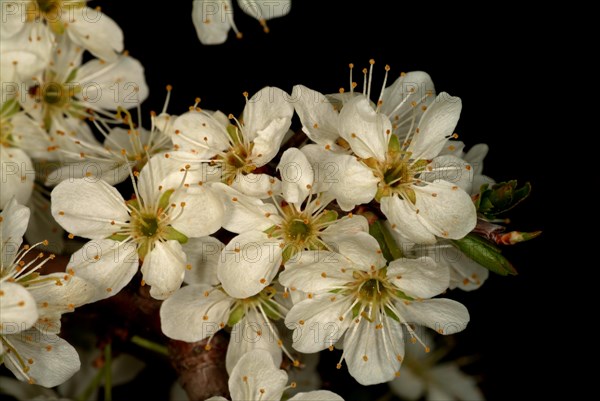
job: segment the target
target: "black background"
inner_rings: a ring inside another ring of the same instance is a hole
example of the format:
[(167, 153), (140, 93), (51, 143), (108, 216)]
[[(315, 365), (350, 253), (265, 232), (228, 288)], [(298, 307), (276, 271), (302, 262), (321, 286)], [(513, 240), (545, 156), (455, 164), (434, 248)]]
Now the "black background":
[[(556, 322), (547, 320), (547, 311), (553, 308), (555, 289), (549, 285), (553, 277), (549, 262), (556, 251), (548, 245), (553, 229), (545, 209), (550, 190), (544, 143), (545, 129), (539, 121), (548, 117), (538, 114), (536, 105), (545, 101), (539, 89), (549, 83), (538, 80), (541, 32), (530, 31), (530, 16), (491, 5), (485, 10), (471, 9), (469, 18), (463, 10), (441, 8), (430, 3), (369, 1), (354, 5), (346, 1), (312, 2), (295, 0), (289, 17), (268, 21), (272, 33), (264, 34), (258, 22), (236, 10), (235, 21), (245, 37), (240, 41), (232, 33), (225, 45), (205, 46), (198, 41), (191, 19), (191, 1), (152, 2), (128, 1), (94, 1), (91, 6), (100, 5), (105, 13), (117, 21), (124, 31), (126, 49), (144, 65), (151, 93), (146, 109), (161, 110), (167, 83), (174, 86), (169, 112), (181, 115), (197, 96), (202, 98), (201, 107), (239, 114), (244, 105), (243, 90), (252, 94), (264, 86), (277, 86), (290, 93), (294, 84), (301, 84), (325, 93), (336, 92), (340, 86), (347, 86), (349, 61), (362, 69), (371, 57), (377, 61), (375, 88), (379, 88), (385, 63), (392, 66), (390, 82), (402, 71), (425, 70), (432, 76), (436, 89), (463, 98), (463, 111), (456, 131), (469, 146), (484, 141), (492, 148), (485, 162), (485, 172), (499, 181), (515, 178), (533, 183), (532, 197), (511, 215), (515, 228), (522, 230), (544, 230), (543, 236), (530, 243), (518, 245), (505, 251), (521, 274), (515, 277), (492, 276), (478, 292), (451, 295), (467, 305), (472, 319), (466, 331), (458, 335), (458, 354), (477, 355), (481, 358), (468, 370), (482, 378), (482, 386), (489, 400), (503, 400), (531, 394), (540, 395), (547, 386), (549, 363), (562, 346), (550, 350), (539, 344), (547, 342), (548, 336), (558, 336)], [(320, 367), (327, 386), (343, 395), (346, 400), (378, 398), (385, 392), (385, 385), (361, 390), (344, 370), (336, 371), (334, 358), (324, 360)], [(169, 384), (154, 376), (157, 372), (145, 373), (134, 394), (139, 398), (162, 395)]]
[[(369, 1), (354, 5), (346, 1), (294, 1), (290, 16), (269, 21), (270, 33), (264, 34), (257, 21), (235, 9), (235, 21), (245, 37), (240, 41), (231, 33), (225, 45), (205, 46), (198, 41), (191, 20), (191, 2), (170, 2), (159, 7), (145, 2), (97, 2), (104, 11), (119, 23), (125, 34), (126, 49), (143, 63), (151, 92), (147, 105), (156, 110), (161, 110), (166, 83), (174, 86), (169, 112), (176, 114), (184, 112), (197, 96), (202, 98), (201, 107), (238, 114), (244, 106), (243, 90), (252, 94), (264, 86), (277, 86), (289, 92), (296, 83), (327, 93), (335, 92), (348, 82), (348, 62), (363, 68), (371, 57), (377, 61), (375, 89), (381, 81), (385, 63), (392, 67), (391, 80), (402, 71), (425, 70), (432, 76), (436, 89), (463, 98), (463, 111), (456, 131), (469, 146), (484, 141), (492, 148), (485, 162), (485, 172), (499, 181), (515, 178), (533, 183), (532, 197), (511, 214), (514, 227), (523, 230), (544, 230), (542, 237), (530, 243), (518, 245), (505, 251), (521, 274), (515, 277), (492, 276), (478, 292), (452, 295), (465, 303), (471, 314), (471, 321), (466, 331), (458, 336), (457, 354), (477, 355), (481, 358), (469, 371), (482, 377), (482, 386), (489, 400), (503, 400), (531, 394), (541, 395), (548, 386), (544, 377), (559, 349), (545, 349), (548, 336), (557, 336), (555, 322), (546, 320), (547, 312), (555, 301), (546, 294), (554, 292), (546, 283), (553, 278), (549, 262), (554, 250), (548, 247), (553, 228), (546, 219), (545, 204), (549, 192), (544, 139), (546, 133), (537, 105), (545, 100), (540, 90), (549, 83), (539, 80), (542, 32), (532, 30), (531, 15), (490, 5), (484, 10), (466, 10), (440, 8), (430, 3)], [(321, 363), (321, 371), (328, 385), (349, 400), (381, 397), (386, 387), (359, 389), (345, 371), (335, 370), (336, 358)]]

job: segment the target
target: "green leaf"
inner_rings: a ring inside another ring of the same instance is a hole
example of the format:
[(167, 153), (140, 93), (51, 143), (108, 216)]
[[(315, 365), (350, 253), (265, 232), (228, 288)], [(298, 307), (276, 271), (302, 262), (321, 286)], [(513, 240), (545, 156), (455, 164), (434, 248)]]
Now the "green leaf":
[(509, 211), (528, 197), (531, 191), (531, 186), (529, 182), (525, 183), (521, 188), (517, 188), (517, 180), (511, 180), (511, 181), (495, 184), (490, 187), (488, 184), (482, 185), (479, 195), (475, 202), (478, 212), (489, 218), (493, 218), (498, 215)]
[(516, 275), (517, 272), (510, 262), (502, 255), (499, 248), (485, 239), (475, 234), (471, 233), (462, 239), (452, 241), (466, 256), (493, 272), (503, 276), (510, 275)]

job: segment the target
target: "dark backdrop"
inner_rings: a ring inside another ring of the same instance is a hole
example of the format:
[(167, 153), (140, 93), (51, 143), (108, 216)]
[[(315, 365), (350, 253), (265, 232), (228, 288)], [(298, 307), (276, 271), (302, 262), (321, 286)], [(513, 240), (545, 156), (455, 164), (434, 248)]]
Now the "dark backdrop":
[[(548, 245), (554, 229), (549, 221), (546, 201), (550, 195), (545, 174), (552, 176), (546, 153), (547, 126), (541, 123), (549, 117), (539, 113), (537, 105), (550, 101), (540, 94), (541, 87), (551, 84), (536, 79), (541, 67), (536, 61), (541, 55), (539, 44), (544, 32), (530, 31), (531, 15), (490, 5), (487, 10), (471, 9), (471, 18), (455, 7), (441, 8), (428, 2), (371, 1), (353, 5), (346, 1), (295, 1), (290, 16), (268, 22), (272, 33), (264, 34), (258, 22), (236, 10), (235, 20), (245, 38), (237, 41), (232, 34), (225, 45), (204, 47), (198, 40), (191, 20), (192, 1), (149, 2), (133, 1), (95, 1), (91, 5), (98, 5), (119, 23), (125, 34), (126, 49), (144, 64), (151, 93), (147, 109), (161, 110), (165, 84), (174, 86), (169, 112), (180, 115), (199, 95), (204, 108), (239, 113), (243, 106), (242, 91), (253, 93), (265, 85), (277, 86), (289, 92), (294, 84), (300, 83), (325, 93), (336, 92), (339, 87), (347, 86), (349, 61), (361, 68), (373, 57), (376, 61), (377, 80), (374, 85), (378, 94), (383, 65), (391, 64), (393, 78), (401, 71), (424, 70), (432, 76), (436, 89), (463, 98), (463, 111), (456, 131), (469, 146), (484, 141), (492, 147), (486, 162), (486, 173), (500, 181), (515, 178), (533, 183), (532, 197), (511, 215), (515, 227), (524, 230), (545, 230), (542, 237), (530, 243), (518, 245), (506, 251), (520, 273), (517, 277), (492, 276), (479, 292), (452, 295), (467, 304), (471, 314), (471, 323), (465, 332), (457, 336), (459, 344), (456, 354), (477, 355), (481, 358), (468, 371), (483, 377), (482, 387), (490, 400), (506, 400), (518, 395), (541, 394), (561, 369), (556, 363), (562, 347), (555, 321), (546, 320), (557, 301), (557, 288), (551, 285), (555, 278), (549, 263), (558, 251)], [(379, 398), (385, 391), (385, 385), (365, 390), (358, 389), (344, 370), (336, 371), (334, 359), (322, 361), (321, 370), (329, 387), (350, 399)], [(159, 395), (160, 370), (145, 373), (135, 395)], [(555, 348), (544, 346), (554, 336)]]

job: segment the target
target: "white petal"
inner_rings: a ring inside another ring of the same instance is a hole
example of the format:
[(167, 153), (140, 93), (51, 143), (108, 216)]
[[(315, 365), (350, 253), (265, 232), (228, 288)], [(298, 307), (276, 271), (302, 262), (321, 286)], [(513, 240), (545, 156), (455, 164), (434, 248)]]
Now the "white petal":
[[(350, 374), (362, 385), (372, 385), (392, 380), (400, 368), (401, 361), (404, 356), (404, 345), (401, 325), (390, 318), (384, 317), (384, 319), (370, 322), (363, 318), (359, 323), (352, 323), (345, 336), (344, 343), (344, 352)], [(382, 329), (376, 329), (376, 324), (383, 324)]]
[(366, 232), (359, 232), (354, 234), (340, 235), (333, 238), (334, 242), (328, 243), (332, 248), (355, 264), (355, 268), (369, 271), (385, 266), (386, 262), (380, 249), (379, 244), (376, 239)]
[(401, 303), (397, 303), (396, 306), (405, 320), (409, 323), (413, 323), (431, 328), (441, 334), (448, 335), (464, 330), (470, 319), (468, 311), (465, 306), (455, 301), (447, 299), (431, 299), (422, 301), (410, 302), (409, 304)]
[[(12, 371), (19, 380), (27, 381), (31, 378), (35, 384), (41, 385), (45, 387), (53, 387), (62, 383), (69, 379), (80, 367), (80, 363), (78, 355), (75, 349), (67, 342), (54, 334), (44, 333), (32, 328), (16, 335), (11, 335), (8, 339), (21, 358), (28, 365), (29, 369), (27, 376), (23, 375), (22, 370), (18, 365), (18, 361), (9, 354), (4, 354), (4, 362), (8, 368)], [(26, 362), (31, 359), (33, 361), (32, 365)]]
[(37, 305), (33, 296), (27, 289), (19, 284), (2, 281), (0, 285), (0, 334), (4, 335), (9, 334), (15, 334), (31, 327), (37, 321), (38, 317)]
[(373, 174), (369, 168), (360, 162), (355, 157), (348, 155), (343, 155), (332, 158), (336, 171), (331, 175), (332, 185), (330, 191), (337, 201), (342, 210), (347, 211), (353, 209), (356, 205), (365, 204), (371, 201), (374, 197), (377, 191), (377, 185), (379, 181)]
[(413, 71), (401, 76), (391, 85), (384, 90), (380, 112), (388, 116), (389, 119), (395, 123), (394, 131), (401, 139), (405, 138), (412, 124), (417, 127), (424, 112), (423, 106), (428, 107), (435, 99), (435, 92), (433, 83), (430, 77), (427, 73), (420, 71)]
[(275, 366), (280, 366), (282, 361), (282, 349), (278, 344), (279, 336), (275, 327), (272, 328), (278, 335), (274, 335), (270, 330), (268, 325), (272, 323), (267, 323), (262, 315), (254, 309), (251, 309), (242, 320), (233, 326), (227, 351), (226, 358), (226, 370), (231, 374), (234, 368), (243, 356), (254, 349), (260, 349), (268, 352), (273, 360)]
[(247, 174), (237, 174), (231, 187), (250, 197), (255, 197), (261, 199), (265, 199), (271, 197), (270, 192), (275, 193), (281, 192), (281, 182), (277, 179), (267, 174), (257, 174), (251, 173)]
[[(457, 365), (450, 363), (444, 363), (434, 367), (429, 373), (437, 386), (445, 392), (450, 395), (452, 400), (457, 399), (462, 400), (483, 401), (484, 397), (481, 391), (477, 386), (477, 381), (472, 377), (467, 375), (461, 371)], [(434, 398), (427, 398), (432, 400)]]
[(430, 298), (443, 292), (449, 287), (449, 272), (447, 268), (442, 265), (435, 262), (432, 258), (426, 257), (422, 257), (417, 259), (408, 259), (404, 258), (396, 260), (390, 263), (387, 272), (387, 276), (390, 281), (407, 295), (418, 298)]
[(113, 63), (103, 63), (96, 59), (86, 63), (78, 70), (76, 79), (81, 83), (81, 93), (78, 97), (89, 107), (95, 109), (116, 110), (120, 107), (127, 109), (134, 108), (148, 97), (149, 90), (144, 77), (144, 68), (138, 60), (129, 56), (119, 56)]
[(184, 281), (189, 284), (201, 284), (218, 285), (219, 281), (217, 275), (217, 268), (221, 253), (225, 245), (220, 241), (214, 237), (206, 236), (208, 237), (192, 238), (186, 243), (181, 246), (187, 256), (187, 262), (191, 267), (190, 271), (186, 269)]
[(351, 299), (330, 293), (323, 293), (304, 300), (296, 304), (288, 313), (285, 319), (285, 324), (290, 330), (294, 330), (293, 341), (293, 347), (300, 352), (309, 353), (318, 352), (332, 346), (340, 340), (352, 320), (348, 313), (352, 303)]
[[(176, 191), (171, 198), (171, 202), (176, 205), (170, 213), (177, 216), (175, 220), (171, 221), (171, 225), (180, 232), (189, 237), (202, 237), (213, 233), (220, 229), (223, 219), (224, 207), (219, 196), (212, 191), (208, 186), (202, 186), (190, 187), (189, 189)], [(181, 202), (185, 202), (185, 206), (181, 207)]]
[[(257, 400), (261, 399), (268, 400), (280, 400), (287, 382), (287, 374), (276, 367), (269, 352), (260, 349), (251, 351), (242, 357), (231, 373), (229, 380), (229, 387), (232, 400)], [(261, 393), (260, 389), (264, 389), (264, 393)]]
[(299, 393), (289, 399), (288, 401), (344, 401), (342, 397), (330, 391), (324, 390), (318, 390), (314, 391)]
[[(62, 273), (55, 273), (42, 276), (51, 283), (41, 286), (32, 286), (29, 291), (36, 301), (40, 317), (46, 317), (53, 318), (67, 312), (71, 312), (76, 308), (90, 302), (94, 301), (95, 286), (91, 283), (80, 277)], [(53, 278), (56, 282), (51, 281)], [(60, 285), (55, 284), (60, 282)]]
[(124, 200), (120, 193), (113, 187), (101, 180), (76, 179), (62, 181), (52, 192), (51, 197), (52, 215), (61, 226), (70, 233), (87, 238), (98, 239), (109, 237), (118, 230), (119, 224), (123, 224), (129, 221), (130, 217)]
[[(42, 72), (43, 69), (47, 67), (51, 59), (53, 37), (48, 27), (37, 23), (28, 23), (24, 24), (19, 20), (24, 16), (20, 11), (10, 16), (2, 16), (2, 31), (0, 43), (0, 51), (2, 55), (0, 60), (1, 66), (0, 71), (3, 83), (8, 84), (28, 80)], [(17, 26), (7, 29), (14, 31), (10, 34), (6, 34), (6, 26), (11, 25), (11, 21), (15, 22), (14, 15), (17, 15)], [(2, 8), (13, 5), (20, 4), (16, 2), (8, 2), (2, 1)], [(19, 7), (26, 8), (25, 4), (21, 3)], [(5, 90), (8, 88), (4, 86), (3, 91)], [(5, 99), (1, 99), (0, 103), (4, 101)]]
[(350, 145), (354, 153), (360, 157), (366, 159), (373, 157), (380, 161), (385, 161), (385, 157), (392, 128), (390, 121), (384, 114), (377, 113), (373, 108), (369, 100), (363, 96), (357, 96), (345, 104), (340, 114), (340, 119), (339, 126), (340, 134)]
[(435, 157), (426, 168), (426, 172), (422, 173), (420, 177), (422, 180), (431, 182), (440, 180), (452, 183), (458, 186), (468, 193), (471, 193), (474, 177), (474, 172), (471, 165), (458, 157), (451, 155), (440, 155), (442, 156)]
[(321, 236), (326, 242), (330, 241), (335, 242), (334, 238), (339, 235), (350, 235), (362, 232), (369, 232), (369, 227), (367, 219), (363, 216), (359, 215), (348, 215), (340, 219), (330, 225), (324, 230), (321, 232)]
[(186, 286), (180, 289), (164, 301), (160, 309), (161, 327), (164, 334), (170, 338), (182, 341), (195, 342), (211, 336), (227, 324), (231, 307), (234, 300), (219, 290), (204, 284)]
[(179, 242), (172, 240), (164, 242), (156, 241), (154, 245), (154, 249), (147, 254), (141, 267), (141, 271), (146, 284), (151, 285), (150, 294), (154, 299), (166, 299), (181, 286), (185, 274), (186, 256)]
[(285, 269), (279, 276), (279, 282), (286, 287), (290, 288), (293, 287), (305, 292), (318, 292), (334, 290), (354, 280), (350, 272), (342, 273), (341, 268), (347, 266), (347, 259), (343, 256), (336, 253), (323, 250), (317, 251), (304, 251), (299, 253), (290, 259), (285, 265)]
[(483, 162), (486, 156), (489, 151), (489, 146), (484, 143), (473, 145), (470, 149), (464, 156), (464, 160), (470, 164), (473, 168), (475, 175), (482, 174), (483, 168)]
[(339, 166), (335, 159), (338, 156), (334, 156), (334, 146), (330, 145), (328, 149), (323, 146), (314, 144), (310, 144), (302, 147), (301, 150), (305, 155), (311, 164), (314, 174), (313, 193), (319, 193), (328, 191), (335, 182), (337, 182), (337, 175), (339, 171)]
[(296, 148), (290, 148), (283, 153), (277, 168), (281, 176), (282, 182), (282, 189), (284, 198), (288, 203), (300, 204), (305, 200), (311, 191), (314, 180), (314, 173), (312, 167), (307, 158), (301, 151)]
[(238, 0), (238, 4), (244, 13), (258, 20), (267, 20), (284, 16), (290, 12), (291, 8), (291, 0), (282, 0), (275, 2), (267, 0)]
[(0, 234), (1, 266), (8, 266), (12, 263), (22, 243), (22, 238), (27, 228), (30, 215), (30, 209), (19, 204), (14, 197), (8, 201), (6, 205), (2, 205), (3, 209), (0, 215)]
[(246, 138), (254, 143), (251, 158), (253, 163), (258, 167), (263, 166), (275, 157), (278, 151), (282, 140), (291, 125), (291, 120), (294, 110), (290, 102), (289, 95), (280, 89), (275, 87), (265, 87), (255, 94), (248, 102), (243, 112), (243, 120), (244, 122), (243, 133)]
[[(184, 183), (184, 177), (189, 178), (186, 174), (185, 170), (182, 170), (185, 163), (167, 157), (163, 154), (157, 154), (149, 160), (140, 172), (137, 183), (140, 196), (145, 204), (153, 204), (153, 202), (157, 202), (164, 193), (169, 190), (174, 190), (180, 188)], [(186, 178), (185, 182), (188, 182)]]
[(430, 231), (422, 222), (422, 217), (415, 207), (406, 200), (401, 199), (396, 195), (381, 198), (380, 204), (382, 213), (389, 219), (389, 227), (394, 235), (398, 236), (401, 242), (425, 244), (434, 244), (436, 240), (435, 236)]
[(69, 23), (66, 31), (74, 42), (89, 50), (94, 56), (107, 61), (114, 61), (117, 57), (116, 52), (122, 52), (124, 47), (123, 40), (123, 33), (119, 26), (109, 17), (97, 9), (86, 7), (80, 8), (73, 8), (69, 18)]
[(291, 97), (293, 104), (303, 126), (302, 129), (310, 139), (322, 146), (329, 145), (331, 147), (335, 146), (335, 141), (339, 138), (338, 125), (338, 113), (328, 99), (322, 94), (318, 92), (301, 85), (296, 85), (293, 89)]
[(0, 146), (0, 171), (2, 179), (0, 182), (0, 208), (4, 208), (13, 196), (21, 204), (27, 204), (33, 190), (35, 176), (35, 172), (33, 164), (31, 160), (23, 150), (16, 148)]
[(282, 261), (282, 249), (278, 241), (269, 238), (265, 233), (258, 231), (249, 231), (233, 238), (222, 252), (217, 274), (226, 292), (232, 297), (243, 299), (254, 295), (270, 284), (277, 273)]
[(253, 230), (265, 230), (277, 223), (271, 217), (278, 216), (278, 212), (275, 206), (271, 204), (266, 204), (262, 201), (253, 197), (243, 194), (238, 191), (223, 184), (213, 184), (213, 188), (221, 193), (225, 210), (223, 222), (223, 228), (234, 233), (241, 233)]
[(452, 289), (457, 287), (465, 291), (471, 291), (480, 288), (482, 284), (486, 281), (489, 276), (489, 270), (483, 267), (458, 250), (455, 251), (461, 254), (457, 259), (448, 260), (446, 261), (450, 268), (450, 288)]
[(415, 375), (409, 367), (406, 367), (400, 370), (400, 375), (388, 383), (393, 393), (403, 399), (410, 401), (415, 401), (421, 398), (425, 390), (425, 385), (423, 381), (419, 376)]
[(422, 224), (432, 233), (440, 237), (452, 239), (461, 239), (475, 228), (477, 220), (477, 215), (475, 207), (469, 195), (463, 190), (454, 184), (443, 181), (438, 181), (422, 187), (412, 186), (416, 194), (416, 202), (415, 206), (420, 212), (417, 216)]
[(138, 258), (136, 245), (130, 242), (118, 242), (106, 239), (90, 241), (72, 255), (66, 270), (73, 269), (75, 275), (84, 279), (94, 285), (95, 289), (94, 294), (88, 302), (92, 302), (109, 297), (117, 293), (128, 284), (138, 270)]
[(173, 142), (183, 151), (188, 151), (197, 154), (199, 158), (208, 159), (213, 156), (219, 151), (225, 150), (229, 148), (229, 136), (224, 125), (212, 115), (206, 112), (191, 111), (178, 116), (173, 125), (172, 129), (175, 134), (172, 137)]
[(192, 20), (196, 30), (197, 35), (201, 43), (206, 45), (221, 44), (226, 41), (233, 19), (232, 15), (233, 11), (232, 5), (230, 0), (218, 0), (214, 1), (204, 0), (195, 0), (193, 3), (192, 16)]
[(443, 91), (437, 97), (424, 114), (419, 125), (418, 130), (411, 138), (411, 143), (407, 150), (413, 153), (413, 158), (418, 159), (431, 159), (439, 154), (446, 144), (447, 140), (453, 133), (459, 118), (462, 106), (461, 100), (457, 97), (453, 97)]

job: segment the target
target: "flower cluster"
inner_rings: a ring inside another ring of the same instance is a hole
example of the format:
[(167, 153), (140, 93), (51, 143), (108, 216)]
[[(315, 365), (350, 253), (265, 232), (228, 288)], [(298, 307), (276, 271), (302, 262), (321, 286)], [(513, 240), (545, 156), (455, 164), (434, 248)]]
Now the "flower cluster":
[[(433, 347), (424, 327), (446, 336), (464, 330), (470, 320), (467, 307), (445, 296), (454, 288), (469, 291), (479, 288), (491, 272), (515, 274), (496, 244), (510, 244), (533, 238), (537, 233), (506, 232), (495, 217), (528, 196), (529, 186), (517, 188), (515, 181), (497, 184), (481, 172), (488, 146), (477, 144), (467, 151), (455, 132), (462, 106), (460, 98), (436, 90), (427, 72), (402, 73), (387, 87), (391, 69), (387, 64), (380, 92), (373, 90), (374, 59), (364, 68), (362, 89), (353, 79), (354, 65), (350, 64), (350, 86), (328, 95), (298, 84), (290, 92), (267, 86), (251, 96), (244, 91), (245, 106), (240, 114), (204, 110), (197, 102), (180, 115), (167, 114), (171, 86), (162, 112), (151, 114), (149, 129), (143, 129), (140, 104), (149, 96), (141, 64), (123, 51), (123, 35), (114, 21), (100, 11), (88, 8), (85, 1), (2, 1), (0, 137), (2, 174), (1, 188), (0, 353), (3, 362), (19, 380), (51, 387), (63, 383), (80, 368), (77, 351), (59, 336), (61, 315), (79, 306), (112, 297), (128, 286), (149, 286), (149, 296), (162, 302), (159, 313), (162, 333), (171, 339), (192, 343), (204, 340), (207, 352), (216, 333), (229, 333), (225, 362), (232, 399), (277, 399), (296, 386), (279, 367), (290, 366), (292, 376), (315, 352), (342, 349), (336, 368), (346, 365), (350, 374), (363, 386), (392, 381), (392, 388), (411, 389), (401, 378), (406, 342), (419, 344), (424, 354)], [(230, 1), (196, 1), (193, 10), (198, 35), (206, 44), (223, 42), (233, 24)], [(51, 248), (71, 257), (63, 272), (46, 274), (45, 265), (55, 257), (39, 250)], [(267, 2), (240, 1), (240, 7), (266, 25)], [(299, 393), (291, 399), (339, 400), (333, 392)], [(289, 0), (270, 12), (269, 17), (283, 16), (289, 11)], [(410, 371), (423, 373), (417, 367), (424, 356), (410, 359)], [(418, 398), (435, 372), (420, 380)], [(428, 391), (434, 393), (447, 380), (437, 380)], [(294, 116), (302, 123), (296, 133), (291, 129)], [(24, 234), (32, 245), (22, 246)]]

